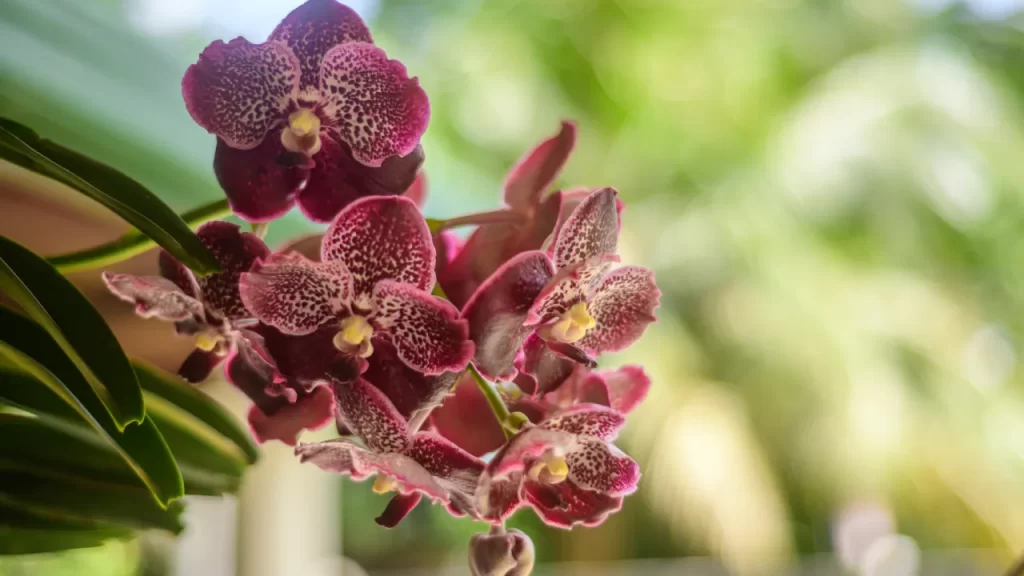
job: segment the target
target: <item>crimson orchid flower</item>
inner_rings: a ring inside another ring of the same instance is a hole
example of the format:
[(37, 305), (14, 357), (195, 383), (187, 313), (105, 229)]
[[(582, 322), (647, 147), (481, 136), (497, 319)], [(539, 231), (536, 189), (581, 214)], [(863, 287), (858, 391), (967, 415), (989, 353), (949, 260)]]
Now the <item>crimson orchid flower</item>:
[(234, 212), (248, 221), (259, 222), (276, 219), (296, 203), (311, 220), (327, 222), (352, 201), (370, 195), (401, 194), (413, 184), (424, 156), (418, 143), (429, 122), (429, 101), (415, 78), (409, 78), (405, 67), (374, 45), (369, 29), (353, 10), (333, 0), (310, 0), (292, 11), (261, 45), (239, 38), (211, 43), (183, 76), (182, 91), (187, 110), (197, 124), (218, 137), (213, 168)]

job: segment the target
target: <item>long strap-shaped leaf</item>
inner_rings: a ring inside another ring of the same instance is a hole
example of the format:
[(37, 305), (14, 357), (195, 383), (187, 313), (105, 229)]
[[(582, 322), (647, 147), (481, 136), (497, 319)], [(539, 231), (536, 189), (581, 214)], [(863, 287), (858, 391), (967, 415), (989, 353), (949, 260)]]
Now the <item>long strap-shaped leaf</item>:
[(103, 403), (119, 429), (132, 422), (141, 421), (144, 416), (144, 403), (139, 383), (129, 361), (106, 322), (85, 297), (44, 259), (9, 239), (0, 236), (0, 290), (16, 302), (47, 331), (95, 389), (104, 394)]
[[(93, 389), (53, 339), (39, 326), (15, 313), (0, 308), (0, 356), (4, 356), (22, 370), (30, 374), (63, 398), (92, 426), (110, 442), (163, 506), (183, 495), (183, 479), (169, 448), (151, 419), (145, 418), (142, 422), (119, 429)], [(5, 372), (0, 372), (0, 378), (4, 377)]]
[(201, 275), (217, 272), (219, 263), (178, 214), (142, 185), (118, 171), (41, 137), (29, 128), (11, 120), (0, 118), (0, 158), (61, 182), (99, 202), (155, 241), (177, 259)]
[(187, 385), (180, 378), (172, 377), (161, 370), (135, 359), (133, 364), (143, 390), (159, 396), (195, 417), (232, 442), (245, 456), (246, 463), (255, 463), (259, 456), (259, 452), (250, 435), (226, 409), (194, 386)]
[(97, 546), (110, 539), (127, 539), (133, 535), (133, 531), (128, 527), (92, 521), (74, 520), (57, 516), (35, 513), (13, 506), (0, 503), (0, 555), (15, 555), (34, 554)]

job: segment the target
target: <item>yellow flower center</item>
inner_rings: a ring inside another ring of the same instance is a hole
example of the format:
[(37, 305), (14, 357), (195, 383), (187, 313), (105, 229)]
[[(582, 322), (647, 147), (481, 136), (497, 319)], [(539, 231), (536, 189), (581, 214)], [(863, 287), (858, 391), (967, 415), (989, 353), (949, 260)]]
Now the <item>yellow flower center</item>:
[(369, 357), (374, 352), (371, 339), (374, 333), (373, 328), (364, 316), (354, 315), (343, 319), (340, 324), (340, 330), (333, 339), (334, 347), (341, 351), (354, 354), (363, 358)]
[(202, 331), (195, 335), (196, 347), (206, 352), (210, 352), (214, 350), (223, 339), (223, 338), (219, 333), (208, 331)]
[(282, 131), (281, 137), (282, 145), (289, 151), (312, 156), (319, 152), (321, 145), (319, 134), (320, 130), (320, 120), (316, 114), (308, 109), (302, 108), (290, 114), (288, 118), (288, 124)]
[(552, 456), (543, 459), (534, 464), (527, 473), (532, 480), (544, 482), (550, 484), (558, 484), (562, 482), (567, 478), (569, 471), (567, 463), (564, 457), (560, 456)]
[(587, 331), (596, 325), (595, 319), (590, 315), (584, 302), (580, 302), (575, 304), (560, 317), (549, 329), (549, 333), (551, 337), (558, 341), (566, 343), (572, 343), (577, 341), (584, 337)]
[(375, 479), (372, 489), (374, 493), (380, 494), (384, 494), (394, 490), (397, 486), (397, 481), (394, 479), (384, 474), (378, 474)]

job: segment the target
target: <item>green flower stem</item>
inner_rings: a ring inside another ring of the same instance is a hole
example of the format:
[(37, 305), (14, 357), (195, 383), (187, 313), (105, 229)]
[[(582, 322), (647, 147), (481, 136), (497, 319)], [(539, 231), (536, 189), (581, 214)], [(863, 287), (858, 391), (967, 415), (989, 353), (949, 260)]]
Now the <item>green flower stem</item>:
[(510, 209), (500, 209), (492, 211), (476, 213), (447, 219), (427, 219), (428, 226), (432, 234), (447, 229), (464, 226), (503, 223), (522, 223), (525, 219), (523, 214)]
[(510, 418), (510, 413), (494, 384), (486, 380), (471, 363), (468, 368), (478, 387), (485, 397), (493, 413), (501, 425), (506, 437), (510, 438), (514, 435), (515, 431)]
[[(142, 253), (156, 246), (154, 241), (136, 230), (132, 230), (117, 240), (103, 245), (81, 251), (55, 256), (47, 260), (62, 273), (66, 273), (96, 268), (117, 263)], [(226, 199), (222, 199), (185, 212), (181, 217), (193, 230), (207, 222), (225, 217), (231, 213)]]

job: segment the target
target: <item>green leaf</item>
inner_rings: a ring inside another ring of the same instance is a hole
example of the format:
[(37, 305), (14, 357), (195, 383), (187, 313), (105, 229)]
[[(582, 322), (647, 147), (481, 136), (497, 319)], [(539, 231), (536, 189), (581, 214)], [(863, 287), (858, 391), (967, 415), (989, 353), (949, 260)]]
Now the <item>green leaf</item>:
[(239, 476), (243, 473), (246, 463), (245, 456), (235, 445), (195, 418), (156, 395), (147, 393), (146, 397), (148, 417), (153, 419), (178, 462), (186, 462), (199, 468), (226, 475)]
[[(65, 273), (111, 265), (142, 253), (156, 246), (156, 241), (134, 230), (112, 242), (81, 251), (49, 257), (48, 261), (61, 272)], [(231, 211), (226, 199), (221, 199), (181, 214), (181, 217), (191, 229), (195, 229), (204, 223), (230, 215)]]
[(75, 520), (56, 516), (36, 513), (5, 504), (0, 504), (0, 555), (18, 555), (54, 552), (64, 550), (99, 546), (107, 540), (133, 538), (134, 532), (130, 527), (92, 521)]
[(22, 469), (7, 462), (0, 462), (0, 471), (4, 480), (0, 485), (0, 503), (49, 516), (71, 520), (92, 520), (105, 521), (140, 528), (158, 528), (178, 534), (183, 528), (180, 517), (184, 505), (175, 501), (165, 509), (159, 506), (145, 489), (128, 487), (122, 484), (104, 482), (36, 469)]
[(131, 365), (112, 332), (101, 316), (84, 296), (46, 261), (27, 249), (0, 235), (0, 289), (17, 303), (46, 330), (97, 391), (104, 394), (103, 403), (119, 428), (143, 419), (145, 412), (141, 390)]
[[(162, 505), (167, 505), (170, 501), (183, 495), (183, 480), (169, 448), (151, 419), (119, 429), (104, 406), (96, 392), (51, 337), (41, 327), (11, 311), (0, 308), (0, 355), (44, 384), (67, 403), (115, 448)], [(0, 372), (0, 390), (9, 385), (10, 372)]]
[(216, 272), (220, 269), (215, 258), (179, 215), (142, 185), (118, 171), (41, 137), (29, 128), (11, 120), (0, 117), (0, 157), (25, 168), (59, 181), (84, 194), (108, 208), (161, 246), (177, 259), (201, 275)]
[(135, 359), (133, 363), (140, 383), (143, 389), (159, 396), (196, 418), (231, 441), (245, 456), (245, 461), (250, 464), (255, 463), (259, 456), (259, 451), (250, 434), (225, 408), (197, 388), (189, 385), (174, 377), (168, 375), (161, 370)]

